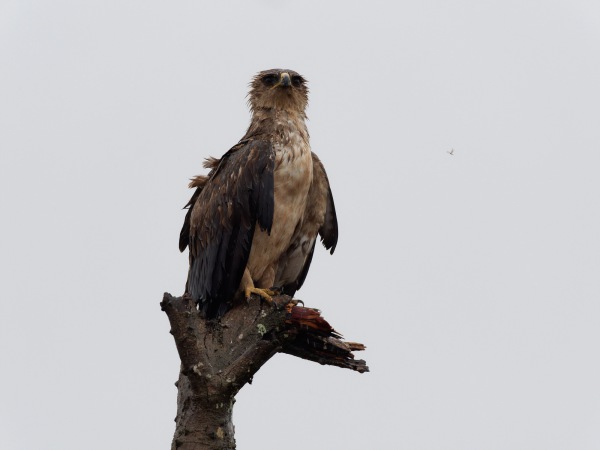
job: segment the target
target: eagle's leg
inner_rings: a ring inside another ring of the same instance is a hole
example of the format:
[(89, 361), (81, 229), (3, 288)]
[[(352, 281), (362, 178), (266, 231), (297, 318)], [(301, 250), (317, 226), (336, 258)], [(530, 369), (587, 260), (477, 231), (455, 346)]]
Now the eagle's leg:
[(249, 298), (252, 294), (256, 294), (258, 295), (265, 300), (270, 304), (274, 303), (273, 302), (272, 296), (276, 294), (275, 293), (269, 289), (264, 289), (252, 287), (249, 287), (245, 289), (245, 293), (246, 299), (250, 299)]
[(255, 287), (255, 286), (249, 271), (248, 268), (246, 268), (243, 275), (240, 286), (244, 293), (246, 299), (248, 300), (252, 294), (256, 294), (265, 300), (270, 304), (273, 302), (272, 296), (276, 294), (275, 292), (270, 289), (264, 289)]

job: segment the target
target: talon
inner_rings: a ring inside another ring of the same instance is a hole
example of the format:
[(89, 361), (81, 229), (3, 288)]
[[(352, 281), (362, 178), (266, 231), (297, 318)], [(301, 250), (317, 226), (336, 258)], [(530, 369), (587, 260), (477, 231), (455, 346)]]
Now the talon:
[(291, 313), (292, 312), (292, 308), (300, 303), (304, 306), (304, 302), (302, 300), (296, 299), (291, 299), (285, 306), (285, 308), (287, 313)]
[(273, 302), (272, 296), (276, 293), (269, 289), (262, 289), (253, 287), (249, 287), (245, 289), (245, 295), (247, 300), (249, 300), (250, 296), (253, 294), (255, 294), (267, 301), (270, 304), (274, 303)]

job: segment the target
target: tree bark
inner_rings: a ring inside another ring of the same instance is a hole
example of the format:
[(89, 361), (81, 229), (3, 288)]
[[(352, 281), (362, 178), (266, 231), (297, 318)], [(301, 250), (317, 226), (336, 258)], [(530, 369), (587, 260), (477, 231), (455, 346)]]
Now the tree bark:
[(362, 344), (343, 342), (341, 337), (320, 315), (318, 310), (298, 306), (289, 296), (275, 296), (273, 305), (263, 304), (260, 300), (253, 298), (245, 304), (238, 305), (229, 311), (219, 321), (206, 321), (200, 315), (193, 300), (187, 297), (174, 297), (165, 292), (161, 306), (169, 318), (171, 329), (181, 361), (180, 374), (176, 385), (178, 389), (176, 428), (171, 450), (235, 450), (234, 427), (232, 421), (232, 411), (236, 394), (275, 353), (282, 352), (324, 364), (330, 364), (362, 372), (369, 371), (364, 360), (355, 360), (352, 351), (365, 349)]

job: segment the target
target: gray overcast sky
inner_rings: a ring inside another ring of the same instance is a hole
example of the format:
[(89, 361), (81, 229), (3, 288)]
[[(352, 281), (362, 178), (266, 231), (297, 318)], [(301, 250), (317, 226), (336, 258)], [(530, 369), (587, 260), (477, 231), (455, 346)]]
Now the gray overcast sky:
[(187, 272), (187, 255), (178, 253), (177, 242), (190, 177), (202, 172), (202, 158), (224, 154), (243, 134), (250, 118), (244, 101), (249, 80), (259, 70), (281, 66), (299, 71), (311, 82), (310, 128), (313, 149), (325, 163), (335, 196), (341, 236), (333, 257), (320, 248), (299, 298), (318, 308), (347, 338), (366, 343), (371, 374), (362, 375), (278, 355), (239, 394), (234, 414), (239, 449), (475, 449), (600, 449), (600, 57), (600, 4), (596, 1), (458, 1), (370, 2), (262, 1), (0, 1), (0, 189), (2, 205), (0, 271), (3, 299), (0, 305), (0, 449), (168, 449), (174, 428), (178, 359), (166, 316), (158, 308), (163, 291), (181, 295)]

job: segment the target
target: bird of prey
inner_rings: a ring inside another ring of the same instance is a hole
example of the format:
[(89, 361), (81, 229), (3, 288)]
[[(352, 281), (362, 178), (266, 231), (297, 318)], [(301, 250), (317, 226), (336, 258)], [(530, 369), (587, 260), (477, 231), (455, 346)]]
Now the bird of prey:
[(209, 157), (203, 165), (211, 171), (207, 175), (194, 177), (189, 186), (196, 189), (187, 205), (188, 211), (180, 234), (179, 247), (182, 252), (189, 245), (189, 269), (185, 293), (196, 301), (200, 312), (208, 319), (219, 318), (239, 299), (256, 294), (268, 301), (277, 292), (293, 296), (302, 285), (309, 270), (318, 234), (326, 249), (333, 253), (338, 240), (338, 226), (332, 194), (326, 172), (319, 158), (311, 151), (305, 111), (308, 101), (308, 90), (305, 78), (291, 70), (273, 69), (258, 73), (250, 83), (249, 102), (252, 118), (248, 130), (241, 140), (219, 159)]

